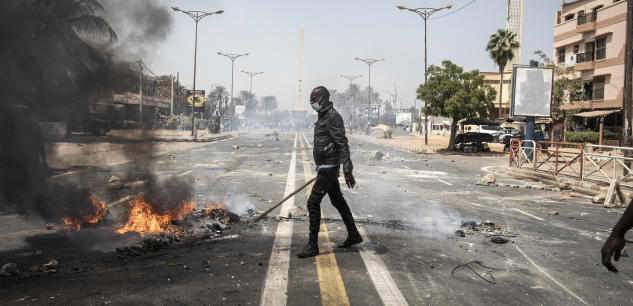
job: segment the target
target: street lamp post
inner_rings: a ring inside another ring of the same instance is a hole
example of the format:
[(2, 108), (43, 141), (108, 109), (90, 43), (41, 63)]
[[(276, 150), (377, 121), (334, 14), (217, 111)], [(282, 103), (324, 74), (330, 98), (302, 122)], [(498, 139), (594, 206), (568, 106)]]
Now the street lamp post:
[(385, 59), (386, 58), (376, 59), (363, 59), (356, 57), (353, 59), (361, 61), (367, 64), (368, 66), (368, 117), (368, 123), (367, 127), (369, 131), (369, 129), (371, 118), (371, 70), (371, 66), (377, 62), (384, 61)]
[(236, 59), (242, 56), (247, 56), (250, 54), (248, 53), (238, 54), (217, 52), (218, 56), (219, 55), (225, 56), (231, 60), (231, 90), (230, 94), (231, 96), (229, 110), (229, 131), (231, 131), (232, 127), (232, 115), (231, 108), (233, 105), (233, 91), (234, 69), (234, 63)]
[(192, 137), (196, 137), (195, 130), (195, 107), (196, 97), (195, 93), (196, 87), (196, 74), (197, 52), (197, 46), (198, 22), (203, 18), (210, 15), (221, 14), (225, 11), (221, 10), (218, 10), (214, 12), (194, 11), (188, 11), (182, 10), (176, 6), (170, 7), (175, 11), (184, 13), (193, 19), (195, 23), (195, 36), (194, 59), (194, 66), (193, 83), (193, 87), (194, 97), (192, 101)]
[[(427, 22), (430, 16), (439, 11), (445, 9), (450, 9), (452, 6), (452, 4), (447, 4), (443, 7), (439, 8), (418, 8), (414, 9), (408, 8), (403, 5), (398, 5), (397, 8), (401, 10), (407, 10), (416, 13), (424, 19), (424, 72), (425, 84), (427, 80)], [(425, 145), (428, 145), (428, 119), (426, 111), (424, 115)], [(428, 102), (424, 101), (424, 107), (427, 108), (427, 103)]]
[[(351, 86), (351, 85), (355, 79), (360, 78), (363, 76), (361, 75), (338, 75), (342, 78), (344, 78), (348, 80), (349, 82), (349, 86)], [(349, 120), (350, 130), (351, 132), (352, 126), (352, 113), (351, 106), (353, 98), (354, 97), (350, 97), (350, 100), (348, 106)]]
[[(265, 72), (250, 72), (242, 70), (240, 71), (250, 76), (250, 87), (249, 89), (250, 101), (252, 104), (252, 97), (253, 97), (252, 93), (253, 77), (257, 75), (263, 74)], [(246, 103), (245, 100), (244, 103)], [(245, 105), (246, 107), (246, 104)]]

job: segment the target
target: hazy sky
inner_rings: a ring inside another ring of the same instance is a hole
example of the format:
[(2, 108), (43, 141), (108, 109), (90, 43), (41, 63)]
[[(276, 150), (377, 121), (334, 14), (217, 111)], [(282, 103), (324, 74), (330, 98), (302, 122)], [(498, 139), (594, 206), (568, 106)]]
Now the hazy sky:
[[(253, 92), (258, 96), (275, 95), (283, 108), (292, 108), (297, 101), (298, 49), (299, 24), (305, 24), (305, 83), (307, 91), (319, 85), (332, 89), (344, 90), (348, 83), (340, 74), (364, 74), (358, 81), (364, 88), (367, 84), (367, 65), (353, 59), (357, 57), (387, 58), (372, 67), (372, 85), (385, 97), (395, 81), (400, 101), (407, 105), (414, 105), (415, 90), (423, 79), (424, 57), (424, 36), (423, 19), (412, 12), (398, 10), (395, 6), (401, 3), (409, 7), (442, 7), (448, 2), (433, 0), (323, 0), (319, 1), (297, 0), (201, 0), (177, 1), (157, 0), (166, 6), (177, 5), (182, 9), (213, 11), (223, 8), (224, 14), (205, 17), (199, 25), (197, 88), (208, 90), (214, 82), (230, 87), (230, 59), (216, 55), (216, 51), (231, 52), (250, 52), (249, 56), (237, 59), (235, 69), (235, 93), (249, 88), (249, 77), (238, 71), (264, 71), (263, 75), (255, 77)], [(428, 21), (428, 52), (429, 64), (439, 64), (446, 58), (465, 68), (491, 72), (497, 69), (484, 49), (489, 37), (496, 29), (505, 27), (506, 0), (479, 0), (446, 17)], [(166, 39), (143, 59), (156, 74), (180, 74), (180, 80), (190, 87), (193, 77), (194, 22), (188, 16), (170, 10), (173, 14), (173, 29)], [(560, 8), (560, 0), (524, 0), (522, 63), (526, 64), (532, 59), (534, 50), (541, 49), (551, 56), (553, 45), (553, 28), (556, 10)], [(454, 8), (436, 13), (437, 18), (462, 7), (473, 0), (451, 0)], [(307, 103), (308, 91), (302, 102)]]

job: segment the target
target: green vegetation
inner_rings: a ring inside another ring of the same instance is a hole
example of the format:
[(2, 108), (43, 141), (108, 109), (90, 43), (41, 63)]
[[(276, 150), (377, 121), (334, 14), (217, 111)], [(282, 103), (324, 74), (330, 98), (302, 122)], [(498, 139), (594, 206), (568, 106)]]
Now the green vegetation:
[[(571, 131), (566, 133), (566, 141), (574, 143), (583, 143), (599, 144), (599, 132), (587, 131), (579, 132), (575, 132)], [(618, 139), (618, 134), (609, 130), (603, 130), (603, 139), (608, 140), (613, 140)]]
[(520, 47), (520, 43), (518, 42), (516, 33), (509, 30), (502, 29), (498, 29), (496, 33), (492, 34), (486, 47), (486, 51), (488, 51), (490, 56), (498, 67), (500, 74), (500, 82), (499, 107), (499, 117), (502, 117), (501, 105), (503, 89), (503, 83), (504, 71), (507, 64), (509, 62), (514, 58), (514, 51)]
[(496, 96), (496, 91), (488, 85), (484, 85), (484, 76), (479, 74), (478, 70), (464, 72), (463, 68), (454, 64), (448, 60), (443, 60), (442, 67), (431, 65), (428, 69), (428, 80), (417, 89), (417, 98), (422, 101), (427, 101), (427, 107), (422, 110), (428, 115), (448, 117), (452, 119), (450, 139), (448, 149), (453, 151), (455, 142), (456, 126), (459, 120), (479, 117), (484, 118), (488, 117), (490, 109), (494, 108), (492, 103)]

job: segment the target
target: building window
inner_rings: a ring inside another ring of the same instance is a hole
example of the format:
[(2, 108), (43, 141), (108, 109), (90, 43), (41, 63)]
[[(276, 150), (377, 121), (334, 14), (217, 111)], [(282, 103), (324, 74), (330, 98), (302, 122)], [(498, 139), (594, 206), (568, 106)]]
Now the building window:
[(606, 37), (603, 37), (596, 40), (596, 60), (606, 59)]
[(572, 13), (573, 14), (569, 14), (565, 16), (565, 21), (568, 21), (573, 19), (574, 18), (574, 14)]
[(573, 46), (573, 54), (578, 54), (579, 52), (579, 45), (577, 44)]
[(588, 101), (592, 100), (593, 96), (593, 81), (585, 81), (583, 85), (584, 85), (584, 95), (583, 99), (584, 101)]
[(604, 87), (605, 79), (604, 75), (599, 77), (595, 77), (593, 80), (593, 100), (603, 100), (604, 98)]
[(594, 59), (594, 46), (595, 46), (594, 42), (589, 42), (591, 43), (586, 43), (585, 48), (585, 61), (593, 61)]
[(565, 48), (562, 48), (557, 50), (557, 55), (558, 63), (561, 64), (565, 63)]

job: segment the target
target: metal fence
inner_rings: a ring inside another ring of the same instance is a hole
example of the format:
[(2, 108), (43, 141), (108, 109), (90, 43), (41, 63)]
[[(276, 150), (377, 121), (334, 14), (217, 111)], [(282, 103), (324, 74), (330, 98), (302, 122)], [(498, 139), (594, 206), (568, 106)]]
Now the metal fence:
[[(633, 148), (627, 147), (596, 145), (587, 145), (583, 151), (585, 170), (581, 180), (590, 180), (601, 181), (610, 183), (615, 182), (619, 182), (624, 185), (629, 179), (633, 178), (633, 173), (631, 173), (631, 163), (633, 163)], [(626, 187), (633, 187), (632, 184)]]
[(583, 149), (582, 145), (572, 143), (556, 142), (552, 142), (512, 139), (510, 145), (509, 165), (519, 168), (527, 168), (536, 171), (547, 172), (556, 175), (561, 174), (581, 178), (583, 170)]

